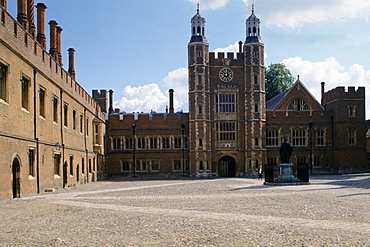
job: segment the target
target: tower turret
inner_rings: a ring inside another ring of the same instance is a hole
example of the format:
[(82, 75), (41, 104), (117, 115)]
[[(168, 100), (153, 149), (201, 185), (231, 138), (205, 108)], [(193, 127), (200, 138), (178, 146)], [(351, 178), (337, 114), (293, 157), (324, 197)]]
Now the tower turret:
[(246, 23), (246, 39), (245, 43), (262, 43), (262, 41), (260, 35), (260, 19), (256, 17), (256, 16), (254, 13), (254, 5), (252, 5), (252, 14), (247, 18)]
[(205, 24), (206, 22), (204, 17), (200, 15), (199, 10), (199, 4), (198, 2), (197, 9), (197, 13), (195, 14), (191, 20), (191, 34), (192, 34), (191, 38), (190, 43), (197, 42), (201, 42), (208, 43), (206, 38), (205, 35)]

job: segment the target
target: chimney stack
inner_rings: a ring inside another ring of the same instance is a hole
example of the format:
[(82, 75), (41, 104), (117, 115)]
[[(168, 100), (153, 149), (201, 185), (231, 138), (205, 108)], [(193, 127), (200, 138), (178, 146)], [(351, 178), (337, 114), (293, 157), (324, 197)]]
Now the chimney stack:
[(61, 32), (63, 31), (61, 27), (59, 26), (57, 26), (56, 29), (56, 35), (57, 33), (56, 40), (56, 44), (57, 52), (56, 57), (57, 55), (57, 60), (62, 67), (62, 62), (61, 45)]
[(50, 32), (50, 48), (49, 52), (51, 56), (55, 58), (54, 59), (58, 61), (57, 56), (58, 58), (57, 44), (57, 40), (56, 28), (58, 24), (55, 20), (51, 20), (50, 22), (49, 20)]
[(109, 108), (108, 110), (109, 114), (110, 114), (114, 113), (113, 104), (113, 90), (109, 90)]
[(324, 100), (325, 86), (325, 82), (321, 82), (321, 105), (324, 106)]
[(34, 21), (34, 0), (27, 0), (27, 4), (28, 18), (29, 32), (32, 36), (34, 39), (36, 36), (36, 27)]
[(0, 5), (5, 9), (7, 9), (7, 4), (6, 0), (0, 0)]
[(28, 30), (28, 25), (27, 8), (27, 0), (18, 0), (17, 3), (17, 9), (18, 11), (17, 20), (22, 26), (25, 30)]
[(75, 78), (76, 80), (75, 75), (76, 77), (74, 66), (74, 58), (75, 50), (73, 48), (69, 48), (68, 50), (69, 54), (69, 65), (68, 72), (74, 80)]
[(44, 49), (46, 49), (46, 45), (45, 28), (45, 15), (46, 5), (42, 3), (38, 3), (36, 6), (37, 10), (37, 40), (41, 45)]
[(241, 41), (239, 41), (238, 45), (239, 43), (239, 53), (242, 53), (243, 52), (242, 49), (243, 42)]
[(174, 91), (173, 89), (169, 89), (169, 113), (174, 113), (174, 104), (173, 102), (174, 98), (173, 93), (174, 95)]

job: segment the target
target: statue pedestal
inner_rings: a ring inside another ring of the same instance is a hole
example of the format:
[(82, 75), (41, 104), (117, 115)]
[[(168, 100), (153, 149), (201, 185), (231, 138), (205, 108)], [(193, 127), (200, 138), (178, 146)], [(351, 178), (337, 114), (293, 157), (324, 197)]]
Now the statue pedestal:
[(290, 182), (298, 179), (294, 178), (293, 172), (293, 168), (294, 164), (292, 163), (281, 163), (279, 166), (280, 170), (280, 174), (278, 178), (277, 177), (277, 181), (282, 182)]

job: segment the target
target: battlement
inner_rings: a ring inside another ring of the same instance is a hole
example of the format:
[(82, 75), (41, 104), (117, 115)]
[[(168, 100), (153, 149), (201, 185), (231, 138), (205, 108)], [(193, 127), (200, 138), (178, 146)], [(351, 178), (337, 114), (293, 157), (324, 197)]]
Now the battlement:
[(324, 102), (328, 102), (339, 99), (365, 99), (365, 87), (358, 87), (357, 91), (356, 89), (355, 91), (355, 87), (351, 86), (348, 87), (348, 91), (346, 91), (344, 86), (339, 86), (341, 87), (337, 87), (329, 91), (324, 93), (323, 98), (324, 98)]
[[(172, 124), (177, 126), (182, 123), (188, 123), (189, 119), (189, 113), (178, 112), (176, 113), (118, 113), (117, 112), (108, 115), (108, 119), (110, 126), (117, 125), (135, 124), (139, 126), (146, 126), (150, 128), (154, 128), (159, 126), (163, 126), (167, 127)], [(165, 126), (164, 124), (165, 121)]]
[(244, 59), (244, 54), (242, 53), (227, 52), (226, 54), (223, 52), (218, 52), (216, 58), (216, 53), (214, 52), (210, 52), (209, 55), (209, 61), (210, 65), (215, 66), (224, 66), (222, 65), (238, 66), (243, 65)]
[(92, 96), (94, 99), (98, 99), (103, 98), (107, 99), (107, 90), (101, 89), (103, 90), (98, 91), (100, 90), (92, 90)]
[(6, 9), (0, 6), (0, 13), (1, 17), (0, 22), (0, 31), (1, 43), (14, 49), (26, 60), (32, 63), (33, 67), (60, 86), (64, 91), (74, 96), (78, 100), (85, 103), (86, 107), (91, 111), (95, 113), (104, 120), (104, 116), (98, 108), (100, 107), (95, 100), (76, 82), (75, 78), (62, 67), (61, 62), (56, 59), (48, 52), (46, 50), (21, 24), (8, 13)]

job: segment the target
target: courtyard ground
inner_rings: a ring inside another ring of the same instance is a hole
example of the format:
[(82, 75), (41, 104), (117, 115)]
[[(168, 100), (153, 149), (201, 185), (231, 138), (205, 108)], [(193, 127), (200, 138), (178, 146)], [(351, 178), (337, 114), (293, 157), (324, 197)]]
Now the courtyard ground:
[(265, 186), (261, 180), (246, 178), (192, 179), (129, 179), (100, 181), (57, 191), (53, 193), (0, 201), (1, 230), (0, 235), (0, 246), (370, 246), (370, 174), (357, 174), (350, 175), (311, 176), (310, 185), (288, 186)]

